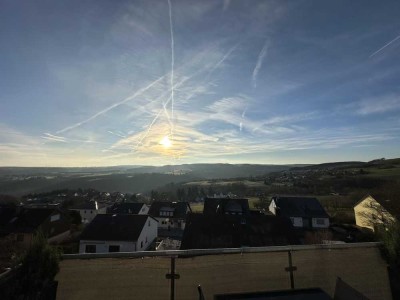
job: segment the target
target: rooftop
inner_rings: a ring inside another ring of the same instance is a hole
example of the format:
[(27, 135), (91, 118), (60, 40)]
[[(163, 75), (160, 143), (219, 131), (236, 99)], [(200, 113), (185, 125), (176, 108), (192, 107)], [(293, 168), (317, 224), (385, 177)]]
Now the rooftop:
[(125, 202), (123, 203), (117, 203), (113, 205), (113, 206), (109, 208), (108, 213), (117, 214), (139, 214), (144, 204), (144, 203)]
[(149, 216), (147, 215), (123, 214), (98, 214), (91, 223), (89, 223), (82, 233), (80, 237), (81, 240), (98, 240), (121, 241), (137, 241), (138, 238)]
[(296, 217), (314, 217), (329, 218), (329, 216), (325, 210), (317, 199), (313, 197), (289, 196), (276, 196), (271, 199), (275, 201), (277, 206), (280, 210), (280, 214), (285, 216)]
[(299, 244), (289, 219), (274, 216), (258, 215), (253, 215), (249, 218), (237, 215), (217, 215), (195, 214), (189, 214), (188, 217), (182, 241), (181, 249), (196, 249), (219, 248), (226, 248), (247, 246), (252, 247)]

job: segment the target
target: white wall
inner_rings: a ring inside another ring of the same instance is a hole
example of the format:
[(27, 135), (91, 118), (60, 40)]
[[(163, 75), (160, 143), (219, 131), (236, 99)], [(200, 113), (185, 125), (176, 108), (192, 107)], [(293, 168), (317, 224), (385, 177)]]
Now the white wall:
[[(153, 241), (157, 238), (158, 226), (158, 222), (152, 218), (148, 217), (141, 233), (139, 236), (137, 243), (137, 251), (147, 250), (147, 249)], [(142, 244), (141, 242), (143, 242), (143, 247), (141, 246)], [(147, 237), (147, 241), (146, 243), (146, 239)]]
[[(158, 229), (156, 220), (150, 217), (148, 217), (144, 226), (138, 238), (137, 242), (119, 241), (99, 241), (81, 240), (80, 243), (79, 253), (85, 253), (85, 249), (86, 245), (96, 245), (96, 253), (108, 253), (110, 245), (120, 245), (120, 252), (128, 252), (143, 251), (148, 249), (151, 244), (157, 237), (157, 229)], [(143, 246), (141, 245), (143, 241)]]
[(89, 223), (94, 219), (97, 214), (106, 214), (107, 207), (103, 207), (97, 210), (95, 209), (71, 209), (79, 212), (82, 220), (82, 223), (86, 223), (85, 224)]
[[(315, 228), (328, 228), (329, 226), (329, 218), (313, 218), (312, 221), (312, 227)], [(317, 224), (317, 220), (323, 220), (324, 224)]]
[(149, 208), (150, 207), (145, 204), (144, 203), (141, 209), (138, 214), (139, 214), (143, 215), (148, 214)]
[(272, 200), (269, 206), (269, 211), (273, 213), (275, 216), (276, 214), (276, 205), (274, 200)]
[(119, 245), (120, 247), (120, 252), (135, 252), (136, 250), (136, 243), (134, 242), (120, 241), (97, 241), (81, 240), (80, 243), (79, 249), (79, 253), (85, 253), (85, 249), (86, 245), (96, 245), (96, 253), (108, 253), (109, 247), (111, 245)]
[(291, 220), (294, 227), (303, 227), (303, 219), (300, 217), (290, 217)]
[[(159, 228), (168, 229), (168, 227), (173, 228), (171, 229), (175, 228), (184, 229), (185, 227), (185, 220), (183, 219), (175, 219), (171, 217), (157, 217), (155, 218), (158, 222), (158, 226)], [(180, 227), (179, 225), (179, 221), (181, 225)], [(166, 224), (163, 224), (164, 223)]]

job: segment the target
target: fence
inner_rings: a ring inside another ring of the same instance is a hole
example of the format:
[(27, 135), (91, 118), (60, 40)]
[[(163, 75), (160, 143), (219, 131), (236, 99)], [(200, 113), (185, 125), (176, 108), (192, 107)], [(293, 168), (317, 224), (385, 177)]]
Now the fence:
[(339, 276), (346, 282), (372, 300), (377, 299), (391, 299), (389, 283), (386, 266), (380, 255), (378, 245), (374, 243), (298, 246), (228, 249), (188, 250), (103, 254), (76, 254), (64, 255), (60, 272), (56, 278), (59, 282), (57, 294), (57, 299), (178, 299), (199, 299), (197, 285), (201, 284), (206, 300), (211, 299), (217, 294), (241, 292), (279, 290), (320, 287), (333, 297), (336, 280)]

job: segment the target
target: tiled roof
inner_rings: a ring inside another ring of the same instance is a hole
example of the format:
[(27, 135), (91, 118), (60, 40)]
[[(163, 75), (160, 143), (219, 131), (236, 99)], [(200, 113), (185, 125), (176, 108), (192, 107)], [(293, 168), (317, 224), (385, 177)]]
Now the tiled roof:
[(181, 246), (181, 249), (197, 249), (220, 248), (226, 248), (248, 246), (250, 247), (298, 244), (290, 219), (273, 216), (259, 215), (251, 215), (250, 217), (235, 215), (225, 215), (189, 214), (187, 220)]
[(39, 226), (43, 224), (46, 220), (55, 210), (46, 208), (23, 208), (20, 213), (11, 219), (5, 226), (8, 232), (32, 232), (38, 229)]
[(272, 198), (275, 202), (280, 211), (280, 215), (290, 217), (306, 217), (310, 218), (315, 217), (328, 218), (328, 215), (320, 203), (316, 198), (310, 197), (283, 196), (277, 196)]
[(113, 206), (109, 208), (108, 212), (114, 214), (139, 214), (144, 204), (145, 203), (117, 203), (119, 204), (114, 204)]
[(92, 221), (84, 230), (80, 238), (82, 240), (99, 240), (122, 241), (137, 241), (138, 238), (149, 217), (148, 215), (119, 214), (98, 214)]

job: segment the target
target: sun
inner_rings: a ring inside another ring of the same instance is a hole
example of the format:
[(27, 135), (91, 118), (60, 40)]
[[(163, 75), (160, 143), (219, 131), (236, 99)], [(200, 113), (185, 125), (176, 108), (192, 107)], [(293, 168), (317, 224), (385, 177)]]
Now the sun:
[(160, 143), (164, 148), (168, 148), (172, 146), (172, 143), (168, 136), (164, 136), (161, 140)]

